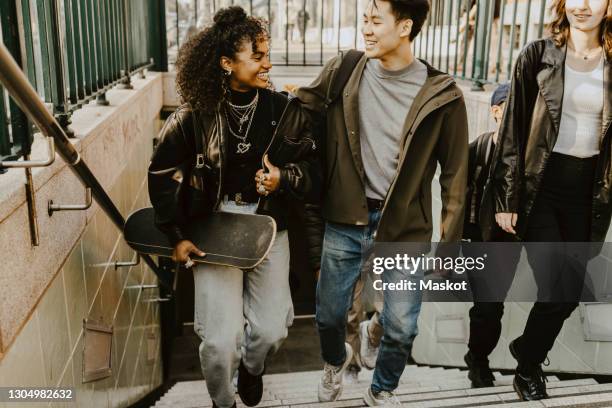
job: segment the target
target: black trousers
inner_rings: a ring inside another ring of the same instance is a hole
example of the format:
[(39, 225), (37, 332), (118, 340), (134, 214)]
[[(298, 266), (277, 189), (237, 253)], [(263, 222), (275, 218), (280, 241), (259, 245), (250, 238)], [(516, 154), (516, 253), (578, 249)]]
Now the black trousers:
[[(474, 303), (469, 312), (470, 320), (470, 331), (468, 347), (474, 358), (479, 361), (488, 361), (488, 357), (496, 346), (500, 338), (502, 326), (501, 321), (504, 310), (503, 300), (506, 296), (512, 284), (521, 253), (521, 246), (516, 244), (516, 240), (510, 235), (497, 228), (493, 235), (493, 242), (508, 242), (509, 245), (500, 244), (487, 250), (487, 270), (483, 272), (489, 276), (476, 276), (470, 273), (469, 277), (470, 285), (473, 295)], [(466, 256), (480, 256), (481, 253), (471, 254), (467, 253)]]
[[(516, 344), (523, 364), (540, 364), (544, 361), (564, 323), (578, 305), (578, 300), (582, 291), (588, 256), (585, 252), (573, 258), (570, 262), (558, 253), (559, 247), (554, 245), (549, 246), (526, 244), (527, 254), (538, 288), (538, 300), (531, 309), (523, 334), (517, 339)], [(527, 224), (525, 242), (586, 242), (590, 240), (590, 232), (592, 197), (592, 188), (597, 157), (582, 159), (556, 153), (551, 153), (540, 189)], [(501, 318), (503, 314), (503, 302), (476, 302), (470, 311), (470, 338), (468, 347), (476, 358), (485, 359), (494, 349), (499, 339), (501, 331)], [(514, 270), (520, 254), (504, 254), (509, 269)], [(548, 246), (550, 254), (541, 252)], [(511, 285), (512, 280), (505, 279)]]
[[(590, 242), (592, 202), (592, 189), (594, 181), (597, 157), (582, 159), (552, 152), (542, 181), (542, 185), (527, 225), (525, 242)], [(531, 310), (523, 333), (517, 340), (516, 344), (521, 358), (528, 364), (541, 364), (546, 358), (565, 321), (578, 305), (584, 282), (588, 251), (568, 260), (567, 252), (562, 256), (558, 256), (558, 248), (552, 248), (551, 253), (541, 254), (542, 246), (531, 250), (527, 245), (527, 255), (537, 283), (539, 301), (535, 303)]]

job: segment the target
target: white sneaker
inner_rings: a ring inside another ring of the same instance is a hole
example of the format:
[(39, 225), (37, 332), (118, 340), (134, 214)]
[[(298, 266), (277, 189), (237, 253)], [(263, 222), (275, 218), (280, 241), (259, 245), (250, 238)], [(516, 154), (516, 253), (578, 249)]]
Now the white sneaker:
[(322, 378), (318, 385), (318, 398), (320, 402), (328, 402), (337, 400), (340, 396), (342, 392), (342, 383), (344, 372), (352, 361), (353, 353), (352, 347), (347, 343), (345, 343), (346, 355), (345, 362), (340, 366), (335, 366), (325, 363)]
[(371, 321), (367, 320), (360, 323), (360, 352), (361, 361), (363, 366), (371, 370), (375, 368), (379, 347), (373, 347), (370, 342), (370, 338), (368, 328), (370, 322)]
[(358, 381), (358, 376), (360, 369), (360, 367), (354, 364), (352, 364), (348, 366), (349, 367), (345, 370), (344, 375), (343, 382), (346, 384), (357, 384), (359, 380)]
[(382, 391), (375, 395), (372, 391), (371, 387), (369, 386), (364, 396), (364, 400), (367, 406), (397, 407), (402, 407), (403, 405), (393, 393), (388, 391)]

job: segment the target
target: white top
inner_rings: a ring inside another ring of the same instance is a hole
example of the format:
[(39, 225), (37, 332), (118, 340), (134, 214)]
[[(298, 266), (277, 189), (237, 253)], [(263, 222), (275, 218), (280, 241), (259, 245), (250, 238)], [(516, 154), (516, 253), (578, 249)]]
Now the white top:
[(599, 154), (599, 149), (601, 132), (604, 97), (603, 90), (603, 58), (595, 70), (587, 72), (582, 72), (574, 70), (565, 63), (564, 93), (559, 135), (552, 151), (581, 158), (591, 157)]

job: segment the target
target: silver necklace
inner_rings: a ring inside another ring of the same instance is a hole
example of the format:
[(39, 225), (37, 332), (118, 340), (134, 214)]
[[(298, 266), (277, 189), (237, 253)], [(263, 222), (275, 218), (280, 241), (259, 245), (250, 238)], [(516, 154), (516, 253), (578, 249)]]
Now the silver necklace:
[(258, 103), (259, 95), (257, 90), (254, 98), (249, 104), (245, 105), (235, 105), (228, 101), (229, 112), (233, 118), (239, 123), (239, 128), (238, 133), (242, 132), (243, 125), (249, 120), (251, 119), (256, 109)]
[[(240, 141), (237, 146), (236, 154), (244, 154), (250, 149), (251, 143), (246, 141), (254, 116), (258, 103), (259, 96), (258, 91), (250, 103), (246, 105), (235, 105), (228, 101), (228, 109), (224, 110), (230, 133)], [(234, 120), (236, 120), (239, 124), (238, 132), (236, 132), (232, 129), (231, 122), (228, 116), (228, 112)], [(248, 122), (244, 135), (239, 135), (242, 131), (243, 125)]]
[(597, 48), (589, 50), (588, 49), (586, 53), (580, 53), (575, 49), (573, 49), (574, 53), (579, 57), (586, 61), (592, 57), (598, 56), (599, 54), (603, 49), (603, 47), (597, 47)]

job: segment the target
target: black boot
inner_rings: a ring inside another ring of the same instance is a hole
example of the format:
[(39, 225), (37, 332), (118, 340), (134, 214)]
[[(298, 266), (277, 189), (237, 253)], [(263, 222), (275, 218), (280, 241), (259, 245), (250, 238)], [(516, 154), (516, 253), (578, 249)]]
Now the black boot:
[(263, 393), (263, 373), (257, 376), (251, 375), (241, 361), (238, 371), (238, 393), (243, 403), (247, 406), (252, 407), (257, 405), (261, 401)]
[(516, 339), (510, 343), (509, 348), (512, 355), (519, 363), (517, 369), (515, 377), (514, 376), (513, 386), (520, 399), (524, 401), (539, 400), (548, 398), (546, 390), (546, 377), (543, 372), (540, 364), (531, 363), (521, 360), (518, 348), (517, 349)]
[(489, 366), (488, 359), (477, 359), (470, 351), (464, 356), (464, 360), (466, 363), (469, 371), (468, 373), (468, 377), (471, 381), (472, 388), (494, 387), (494, 376)]

